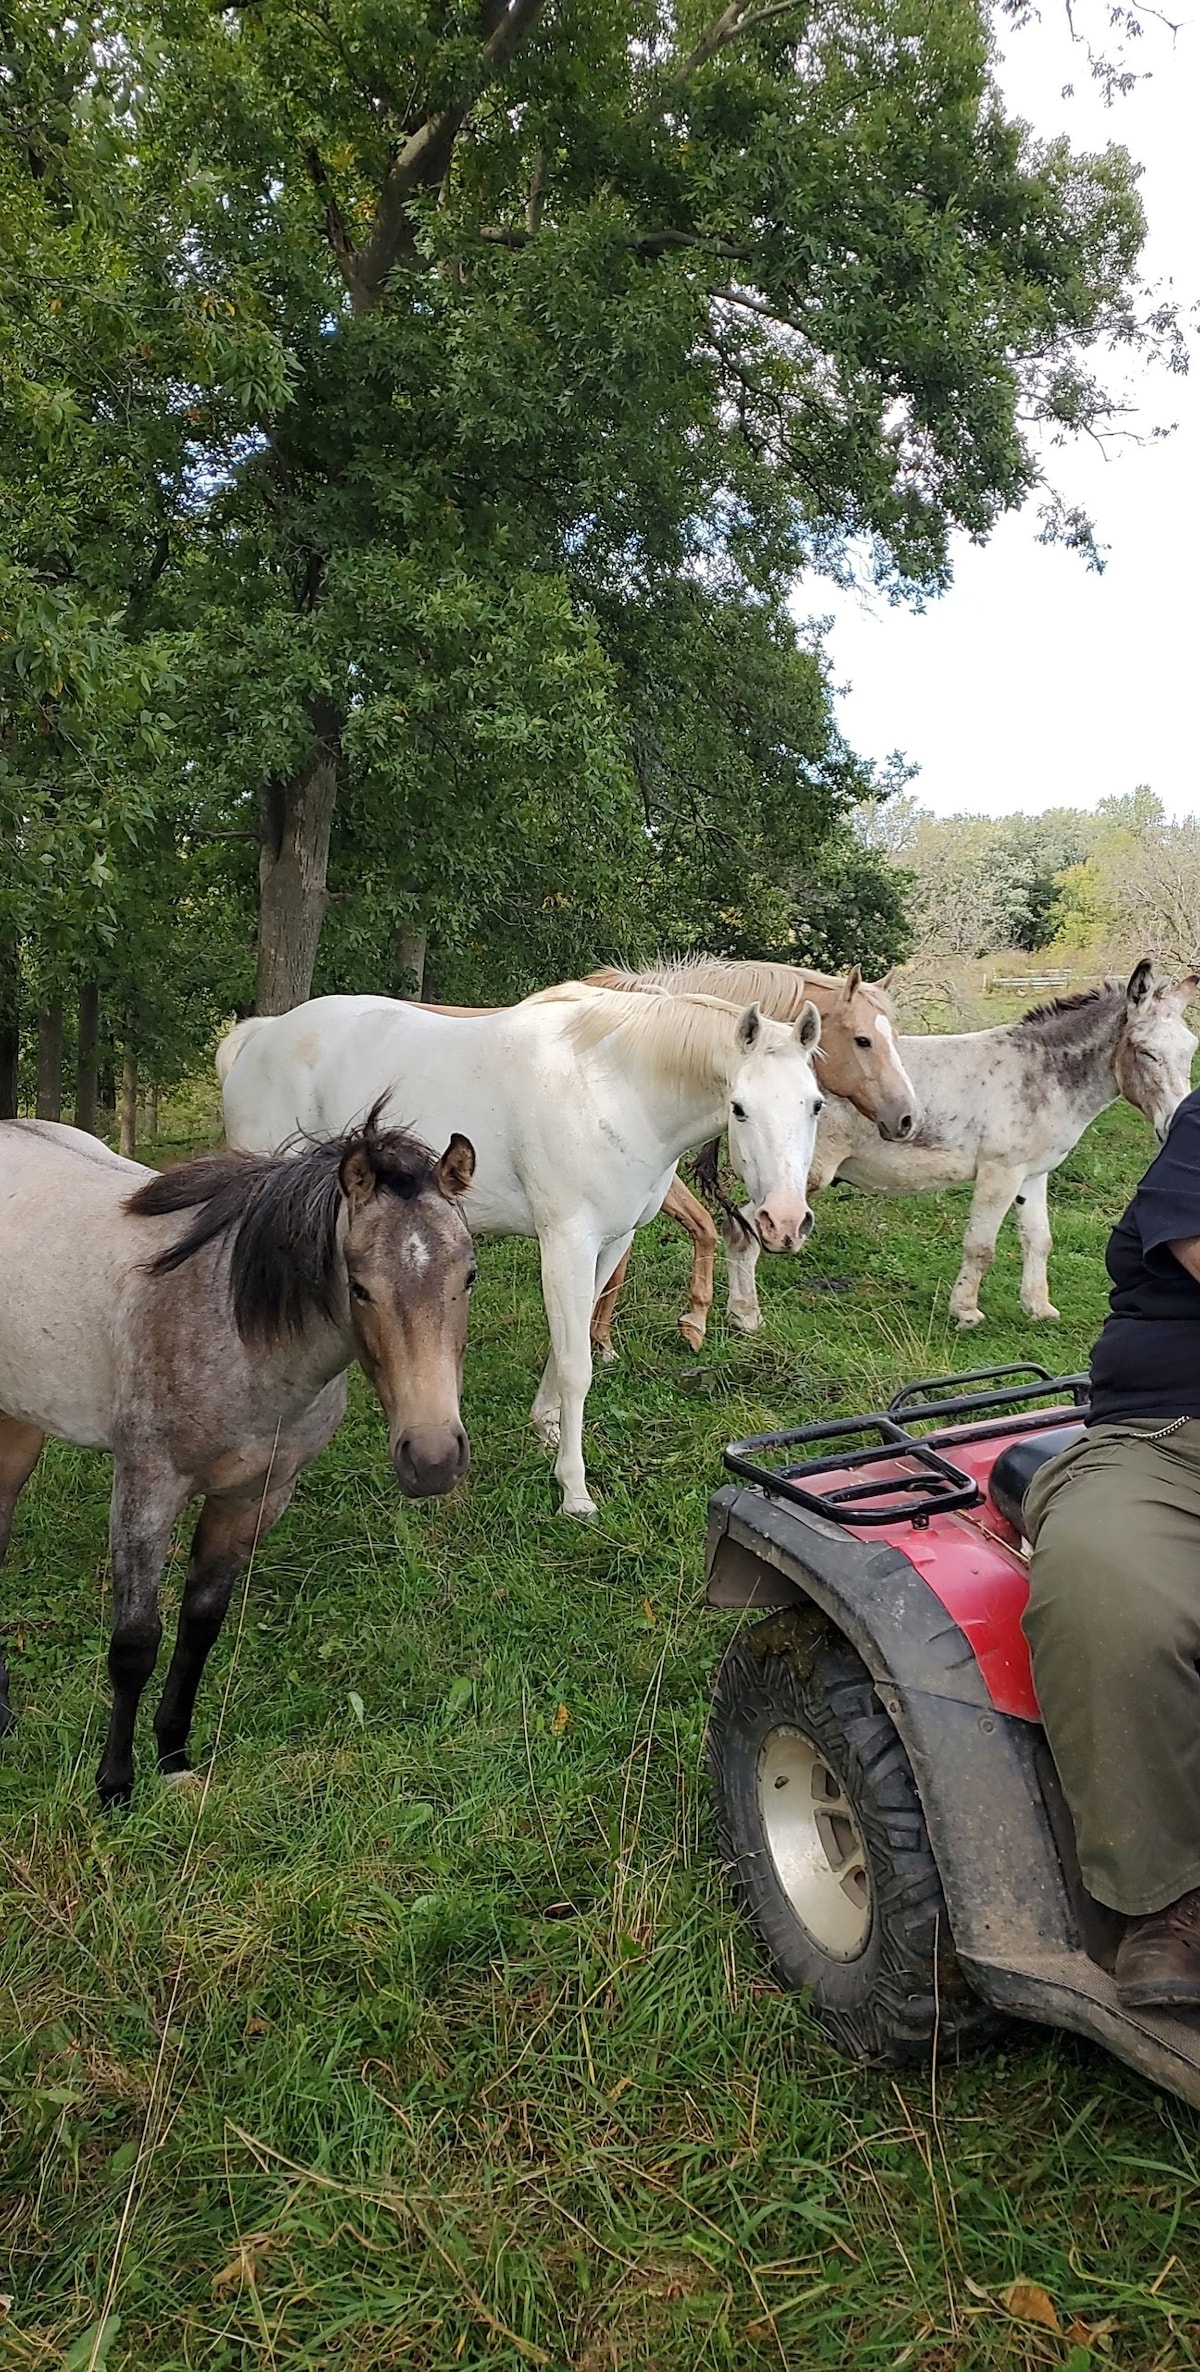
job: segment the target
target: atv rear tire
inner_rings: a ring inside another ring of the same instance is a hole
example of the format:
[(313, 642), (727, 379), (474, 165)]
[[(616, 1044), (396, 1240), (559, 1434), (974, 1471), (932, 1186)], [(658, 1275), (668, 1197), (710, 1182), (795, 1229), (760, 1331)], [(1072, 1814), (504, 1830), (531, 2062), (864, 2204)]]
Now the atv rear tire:
[(861, 1661), (814, 1610), (776, 1614), (739, 1633), (725, 1657), (715, 1687), (706, 1742), (721, 1854), (732, 1888), (784, 1985), (807, 1993), (814, 2016), (846, 2055), (878, 2064), (904, 2064), (960, 2055), (998, 2034), (1003, 2023), (970, 1991), (956, 1960), (942, 1888), (908, 1757)]

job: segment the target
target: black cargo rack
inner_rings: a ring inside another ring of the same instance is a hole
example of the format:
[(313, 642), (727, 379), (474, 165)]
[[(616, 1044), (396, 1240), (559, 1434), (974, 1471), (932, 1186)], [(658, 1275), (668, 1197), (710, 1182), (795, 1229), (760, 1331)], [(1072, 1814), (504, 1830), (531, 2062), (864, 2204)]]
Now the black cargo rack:
[[(1081, 1373), (1054, 1377), (1036, 1362), (980, 1369), (916, 1381), (894, 1395), (886, 1410), (731, 1442), (723, 1453), (726, 1469), (780, 1499), (847, 1526), (876, 1527), (900, 1520), (924, 1527), (932, 1515), (979, 1504), (983, 1495), (973, 1476), (955, 1464), (945, 1452), (958, 1444), (1013, 1430), (1012, 1410), (1028, 1410), (1020, 1429), (1032, 1431), (1060, 1421), (1064, 1397), (1077, 1407), (1086, 1405), (1090, 1379)], [(819, 1475), (850, 1469), (857, 1473), (903, 1458), (916, 1471), (865, 1478), (825, 1492), (808, 1487)], [(848, 1446), (774, 1465), (763, 1464), (764, 1453), (796, 1451), (836, 1443)], [(917, 1433), (910, 1429), (950, 1417), (961, 1421), (933, 1433)], [(1004, 1408), (1011, 1413), (964, 1426), (960, 1419)], [(1052, 1408), (1029, 1405), (1057, 1395)], [(949, 1389), (966, 1385), (990, 1386), (978, 1391)]]

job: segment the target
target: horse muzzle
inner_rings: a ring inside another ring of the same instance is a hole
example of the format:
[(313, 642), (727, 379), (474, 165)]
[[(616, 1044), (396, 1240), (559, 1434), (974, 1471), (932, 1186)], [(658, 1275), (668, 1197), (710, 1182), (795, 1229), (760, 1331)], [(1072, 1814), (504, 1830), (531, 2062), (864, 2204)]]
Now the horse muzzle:
[(886, 1142), (907, 1142), (915, 1135), (920, 1113), (911, 1107), (906, 1106), (894, 1111), (880, 1111), (877, 1117), (878, 1134)]
[(764, 1250), (773, 1253), (793, 1253), (799, 1251), (813, 1229), (813, 1215), (807, 1205), (779, 1207), (773, 1210), (767, 1203), (754, 1214), (755, 1224)]
[(460, 1424), (452, 1426), (410, 1427), (403, 1433), (393, 1448), (393, 1462), (399, 1489), (407, 1498), (422, 1499), (445, 1494), (464, 1478), (469, 1468), (470, 1454), (467, 1438)]

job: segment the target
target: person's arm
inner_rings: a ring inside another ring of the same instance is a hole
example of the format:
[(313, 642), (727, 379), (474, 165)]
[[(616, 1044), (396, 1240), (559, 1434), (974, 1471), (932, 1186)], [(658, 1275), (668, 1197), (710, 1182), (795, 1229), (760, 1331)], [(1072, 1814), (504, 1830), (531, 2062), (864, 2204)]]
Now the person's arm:
[(1166, 1275), (1177, 1263), (1193, 1280), (1200, 1283), (1200, 1092), (1195, 1091), (1186, 1098), (1173, 1119), (1166, 1141), (1139, 1184), (1128, 1213), (1138, 1233), (1145, 1263), (1151, 1274)]

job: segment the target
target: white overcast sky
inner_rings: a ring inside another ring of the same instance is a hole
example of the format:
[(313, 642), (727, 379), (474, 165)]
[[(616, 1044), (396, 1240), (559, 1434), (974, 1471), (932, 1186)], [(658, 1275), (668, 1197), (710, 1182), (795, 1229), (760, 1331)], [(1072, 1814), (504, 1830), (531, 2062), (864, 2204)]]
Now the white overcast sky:
[(1078, 151), (1121, 141), (1144, 168), (1140, 187), (1149, 222), (1144, 272), (1181, 304), (1194, 364), (1186, 379), (1138, 364), (1122, 366), (1143, 426), (1177, 421), (1175, 435), (1155, 445), (1118, 444), (1108, 459), (1087, 439), (1044, 456), (1049, 478), (1095, 518), (1108, 563), (1099, 577), (1074, 554), (1037, 544), (1037, 495), (1022, 513), (1005, 519), (984, 549), (957, 539), (953, 588), (921, 616), (878, 600), (805, 586), (797, 613), (829, 612), (835, 620), (829, 643), (843, 728), (856, 750), (879, 759), (898, 747), (921, 768), (911, 790), (922, 804), (942, 813), (1034, 811), (1051, 804), (1085, 805), (1148, 781), (1173, 816), (1200, 810), (1197, 716), (1200, 652), (1197, 564), (1200, 551), (1200, 196), (1200, 19), (1193, 5), (1175, 38), (1151, 16), (1133, 61), (1151, 77), (1107, 109), (1055, 0), (1047, 0), (1041, 22), (1008, 39), (1000, 77), (1010, 108), (1041, 134), (1065, 131)]

